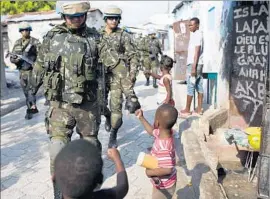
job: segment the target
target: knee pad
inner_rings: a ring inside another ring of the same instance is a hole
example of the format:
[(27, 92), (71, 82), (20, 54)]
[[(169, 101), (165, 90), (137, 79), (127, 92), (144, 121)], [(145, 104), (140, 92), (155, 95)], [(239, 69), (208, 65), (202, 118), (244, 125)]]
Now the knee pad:
[(122, 115), (117, 114), (113, 114), (112, 112), (111, 119), (111, 127), (114, 129), (119, 129), (122, 125), (123, 121), (122, 120)]
[(83, 137), (83, 139), (88, 141), (95, 145), (100, 151), (101, 153), (102, 149), (102, 146), (100, 142), (97, 137), (98, 136), (86, 136), (88, 137)]
[(54, 160), (57, 155), (66, 144), (65, 142), (59, 139), (53, 139), (50, 141), (49, 148), (49, 152), (51, 161), (55, 161)]

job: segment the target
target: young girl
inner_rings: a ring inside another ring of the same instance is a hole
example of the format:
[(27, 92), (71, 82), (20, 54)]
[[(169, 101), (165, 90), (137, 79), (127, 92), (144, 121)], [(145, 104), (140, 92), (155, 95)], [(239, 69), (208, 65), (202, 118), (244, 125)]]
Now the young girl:
[(145, 74), (148, 74), (157, 79), (159, 79), (158, 88), (158, 100), (157, 104), (159, 105), (164, 104), (169, 104), (173, 106), (175, 105), (175, 103), (173, 99), (172, 84), (172, 77), (170, 73), (171, 70), (174, 62), (173, 59), (166, 55), (163, 55), (161, 61), (161, 70), (162, 74), (160, 75), (155, 74), (148, 71), (145, 72)]

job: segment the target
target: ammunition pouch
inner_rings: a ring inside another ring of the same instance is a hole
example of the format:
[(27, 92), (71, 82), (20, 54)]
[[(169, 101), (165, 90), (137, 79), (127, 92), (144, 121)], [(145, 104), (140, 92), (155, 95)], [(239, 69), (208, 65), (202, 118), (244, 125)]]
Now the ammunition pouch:
[(60, 68), (61, 56), (58, 55), (53, 53), (49, 53), (45, 55), (44, 62), (44, 67), (47, 72), (54, 71), (59, 71)]
[(95, 58), (88, 56), (84, 56), (84, 65), (83, 63), (85, 70), (85, 76), (86, 80), (91, 80), (95, 79), (95, 73), (93, 71), (94, 66), (95, 62)]
[(106, 52), (106, 57), (102, 57), (102, 60), (105, 67), (111, 70), (116, 67), (119, 63), (120, 62), (120, 58), (119, 54), (115, 49), (111, 48), (109, 48), (107, 54)]
[(47, 100), (52, 101), (56, 101), (60, 100), (61, 96), (62, 78), (61, 74), (59, 72), (55, 72), (51, 71), (52, 72), (47, 73), (44, 78), (44, 92), (47, 99)]
[[(83, 74), (83, 70), (82, 72), (83, 67), (82, 62), (83, 64), (84, 55), (82, 54), (77, 53), (75, 54), (71, 54), (70, 59), (70, 65), (73, 69), (73, 72), (71, 82), (66, 82), (66, 84), (72, 84), (70, 85), (69, 85), (71, 93), (76, 93), (80, 94), (85, 92), (85, 85), (86, 79), (84, 75)], [(91, 67), (90, 65), (89, 67)]]

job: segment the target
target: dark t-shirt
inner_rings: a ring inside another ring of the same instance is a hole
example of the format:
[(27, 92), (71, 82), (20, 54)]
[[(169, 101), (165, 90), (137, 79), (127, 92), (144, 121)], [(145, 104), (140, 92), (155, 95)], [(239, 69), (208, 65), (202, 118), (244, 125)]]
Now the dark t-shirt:
[(123, 199), (126, 195), (128, 191), (129, 188), (128, 183), (127, 175), (126, 171), (122, 171), (117, 174), (117, 184), (115, 187), (108, 189), (102, 189), (97, 191), (93, 193), (93, 199)]

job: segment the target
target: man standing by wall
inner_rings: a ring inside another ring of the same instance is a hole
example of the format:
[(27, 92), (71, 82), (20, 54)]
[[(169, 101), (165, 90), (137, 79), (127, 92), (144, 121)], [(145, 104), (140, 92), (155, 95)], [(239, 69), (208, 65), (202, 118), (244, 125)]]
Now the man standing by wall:
[[(29, 92), (30, 88), (30, 78), (31, 80), (33, 66), (32, 65), (36, 60), (37, 57), (38, 47), (41, 43), (35, 38), (30, 36), (30, 32), (32, 31), (32, 27), (26, 22), (22, 22), (19, 26), (19, 31), (22, 35), (22, 38), (18, 39), (15, 43), (13, 48), (12, 53), (10, 56), (10, 61), (16, 65), (20, 73), (20, 83), (22, 87), (24, 94), (26, 98), (26, 102), (27, 108), (25, 118), (26, 119), (28, 120), (32, 118), (32, 114), (38, 113), (38, 110), (36, 106), (36, 99), (35, 94), (33, 94)], [(23, 56), (24, 58), (25, 59), (21, 58), (18, 56)]]
[(180, 111), (180, 115), (181, 117), (185, 117), (191, 115), (191, 113), (190, 109), (195, 89), (198, 93), (198, 106), (196, 110), (193, 112), (196, 114), (202, 115), (203, 90), (203, 79), (202, 75), (203, 65), (203, 37), (201, 31), (199, 30), (200, 20), (197, 18), (192, 18), (189, 23), (190, 34), (190, 38), (188, 50), (187, 67), (187, 100), (185, 109)]

